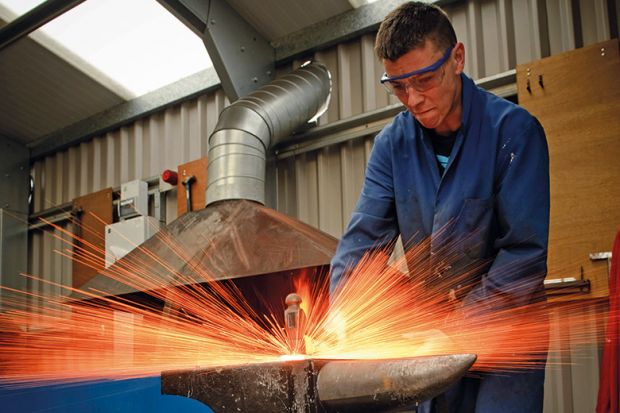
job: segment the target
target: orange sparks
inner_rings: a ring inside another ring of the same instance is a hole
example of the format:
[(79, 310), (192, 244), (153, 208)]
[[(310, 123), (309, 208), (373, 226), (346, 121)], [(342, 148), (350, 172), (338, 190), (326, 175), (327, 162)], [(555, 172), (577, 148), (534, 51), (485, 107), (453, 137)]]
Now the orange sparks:
[[(283, 295), (281, 308), (271, 308), (269, 314), (258, 314), (241, 291), (232, 281), (214, 281), (196, 262), (190, 275), (176, 273), (154, 253), (144, 250), (146, 260), (124, 259), (101, 273), (110, 279), (149, 294), (146, 301), (131, 301), (126, 297), (109, 297), (106, 291), (84, 291), (57, 284), (65, 293), (65, 298), (21, 292), (2, 287), (11, 297), (4, 305), (9, 309), (0, 315), (0, 383), (19, 383), (139, 377), (157, 375), (163, 370), (236, 365), (257, 362), (269, 362), (301, 357), (375, 359), (458, 353), (473, 353), (479, 356), (474, 368), (480, 371), (501, 371), (544, 366), (548, 353), (567, 349), (569, 338), (573, 345), (598, 342), (607, 313), (601, 304), (590, 304), (592, 312), (582, 312), (583, 303), (566, 303), (552, 308), (542, 303), (520, 306), (508, 305), (498, 296), (468, 310), (461, 306), (445, 285), (424, 285), (423, 245), (410, 251), (404, 259), (410, 267), (421, 268), (420, 273), (410, 278), (399, 271), (399, 265), (388, 265), (384, 250), (367, 255), (348, 276), (348, 280), (330, 300), (326, 276), (317, 281), (316, 273), (300, 272), (294, 280), (307, 320), (304, 327), (306, 354), (297, 356), (282, 325)], [(58, 253), (93, 267), (105, 255), (103, 250), (55, 226), (63, 235), (68, 248)], [(184, 256), (182, 246), (175, 245), (162, 230), (158, 235), (180, 257), (191, 263), (192, 258)], [(559, 334), (549, 334), (549, 320)], [(462, 274), (462, 288), (466, 288), (467, 274)], [(178, 280), (174, 285), (161, 280)], [(36, 276), (23, 275), (44, 282)], [(560, 333), (570, 329), (570, 335)]]

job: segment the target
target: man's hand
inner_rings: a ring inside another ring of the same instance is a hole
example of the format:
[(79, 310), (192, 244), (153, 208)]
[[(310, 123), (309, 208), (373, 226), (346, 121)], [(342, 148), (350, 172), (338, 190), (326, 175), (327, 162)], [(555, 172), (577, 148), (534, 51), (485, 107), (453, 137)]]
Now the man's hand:
[(310, 353), (318, 352), (324, 354), (338, 354), (344, 351), (346, 344), (347, 335), (346, 330), (346, 323), (345, 319), (339, 311), (335, 310), (330, 310), (326, 317), (320, 336), (318, 337), (310, 343), (306, 340), (307, 351)]
[(331, 312), (328, 316), (325, 326), (325, 330), (336, 338), (338, 345), (344, 345), (346, 341), (346, 321), (340, 311), (335, 310)]
[(457, 352), (457, 345), (451, 338), (442, 331), (438, 329), (430, 329), (417, 332), (414, 332), (403, 334), (403, 338), (411, 341), (412, 349), (412, 356), (418, 356), (449, 354)]

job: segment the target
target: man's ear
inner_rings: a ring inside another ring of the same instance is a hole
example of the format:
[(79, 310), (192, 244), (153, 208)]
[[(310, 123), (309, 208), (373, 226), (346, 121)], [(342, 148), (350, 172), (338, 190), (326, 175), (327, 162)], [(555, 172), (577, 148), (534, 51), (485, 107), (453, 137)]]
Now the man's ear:
[(455, 64), (455, 75), (459, 75), (463, 72), (464, 68), (465, 60), (465, 51), (463, 43), (457, 42), (452, 53), (453, 53)]

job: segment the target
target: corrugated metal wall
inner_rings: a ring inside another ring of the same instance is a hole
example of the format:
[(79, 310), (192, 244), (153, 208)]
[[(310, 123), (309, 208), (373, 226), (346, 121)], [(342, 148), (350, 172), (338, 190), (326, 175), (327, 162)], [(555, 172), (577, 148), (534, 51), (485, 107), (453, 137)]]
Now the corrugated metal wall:
[[(129, 180), (156, 176), (164, 170), (207, 155), (206, 139), (215, 125), (219, 113), (227, 102), (222, 92), (218, 90), (144, 118), (122, 128), (36, 162), (32, 168), (35, 184), (35, 212), (70, 201), (74, 198), (109, 186), (116, 187)], [(514, 68), (516, 64), (533, 60), (617, 36), (620, 7), (620, 0), (470, 0), (455, 3), (446, 7), (460, 39), (466, 46), (466, 72), (476, 79), (498, 74)], [(372, 145), (373, 136), (369, 135), (276, 161), (274, 178), (268, 181), (268, 199), (275, 199), (273, 207), (338, 237), (346, 225), (362, 185), (364, 168)], [(373, 54), (374, 35), (366, 35), (317, 53), (313, 56), (327, 65), (333, 74), (334, 92), (329, 108), (318, 122), (323, 125), (383, 107), (396, 101), (388, 97), (377, 81), (383, 71)], [(71, 283), (71, 263), (53, 251), (67, 248), (49, 233), (37, 230), (30, 233), (29, 272), (56, 282)], [(569, 375), (571, 367), (549, 375), (555, 377), (548, 388), (554, 389), (558, 402), (547, 402), (545, 411), (582, 411), (578, 396), (582, 384), (597, 379), (597, 365), (585, 378), (580, 374)], [(168, 221), (176, 215), (176, 196), (168, 196)], [(31, 282), (33, 292), (52, 290), (38, 282)], [(291, 66), (279, 68), (279, 72), (286, 72), (299, 62), (294, 62)], [(570, 385), (556, 386), (567, 380)]]
[[(580, 327), (564, 329), (560, 328), (558, 321), (560, 314), (559, 310), (552, 311), (550, 320), (551, 324), (550, 336), (551, 348), (546, 370), (544, 413), (572, 413), (591, 412), (595, 411), (598, 389), (600, 366), (602, 358), (602, 346), (595, 344), (576, 344), (576, 337), (586, 335), (592, 337), (598, 337), (598, 343), (602, 343), (604, 339), (603, 334), (604, 328), (602, 321), (593, 308), (584, 305), (580, 310), (570, 313), (591, 323), (585, 328)], [(559, 345), (561, 341), (565, 345)]]

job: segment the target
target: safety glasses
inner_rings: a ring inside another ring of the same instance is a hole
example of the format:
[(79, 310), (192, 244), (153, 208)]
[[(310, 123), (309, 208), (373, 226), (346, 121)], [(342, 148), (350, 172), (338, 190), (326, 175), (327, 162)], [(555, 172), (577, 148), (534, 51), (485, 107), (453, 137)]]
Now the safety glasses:
[(390, 77), (385, 72), (380, 80), (381, 83), (389, 93), (399, 96), (403, 96), (407, 95), (408, 87), (412, 87), (419, 92), (424, 92), (438, 86), (442, 81), (444, 74), (443, 64), (447, 61), (451, 54), (453, 47), (449, 47), (442, 57), (434, 63), (426, 67), (407, 73), (398, 76)]

